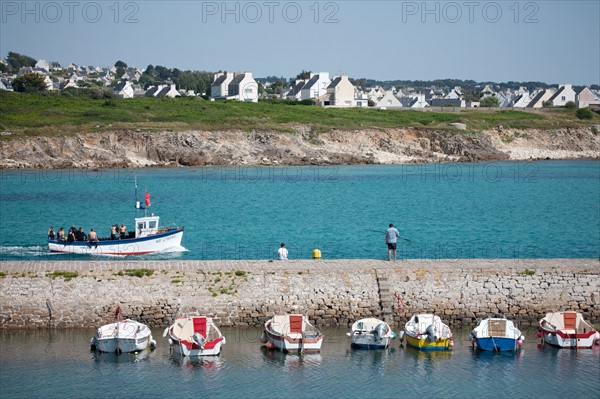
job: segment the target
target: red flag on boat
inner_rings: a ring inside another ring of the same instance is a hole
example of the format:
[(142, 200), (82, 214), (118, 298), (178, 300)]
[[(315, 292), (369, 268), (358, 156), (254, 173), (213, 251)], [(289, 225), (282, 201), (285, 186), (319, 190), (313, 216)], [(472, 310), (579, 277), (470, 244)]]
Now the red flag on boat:
[(145, 195), (145, 204), (146, 206), (150, 206), (151, 205), (150, 196), (150, 195), (146, 190)]

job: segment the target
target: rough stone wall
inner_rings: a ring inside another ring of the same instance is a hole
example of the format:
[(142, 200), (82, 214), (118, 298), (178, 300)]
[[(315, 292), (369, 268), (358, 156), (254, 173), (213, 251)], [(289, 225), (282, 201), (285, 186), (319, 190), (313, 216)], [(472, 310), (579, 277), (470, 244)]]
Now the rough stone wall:
[[(252, 261), (160, 261), (138, 262), (121, 261), (17, 262), (0, 262), (0, 328), (93, 327), (110, 321), (118, 302), (125, 315), (154, 327), (166, 327), (180, 314), (209, 314), (222, 326), (260, 326), (276, 312), (304, 312), (319, 326), (347, 326), (361, 317), (383, 317), (391, 314), (395, 324), (402, 324), (414, 313), (436, 313), (452, 325), (471, 324), (487, 316), (507, 315), (524, 324), (534, 324), (550, 310), (578, 310), (592, 322), (600, 322), (600, 261), (591, 259), (563, 260), (467, 260), (408, 260), (393, 262), (374, 260), (291, 261), (287, 262)], [(153, 270), (150, 276), (127, 276), (133, 268)], [(387, 280), (388, 289), (382, 290), (377, 280)], [(70, 279), (62, 272), (76, 272), (77, 276)]]

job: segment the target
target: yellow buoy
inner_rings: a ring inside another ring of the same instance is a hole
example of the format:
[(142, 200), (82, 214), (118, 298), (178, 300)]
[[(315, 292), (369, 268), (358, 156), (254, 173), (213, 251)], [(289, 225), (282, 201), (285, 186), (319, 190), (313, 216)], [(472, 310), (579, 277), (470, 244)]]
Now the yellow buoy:
[(315, 259), (320, 259), (321, 257), (321, 251), (318, 249), (314, 249), (312, 252), (312, 258)]

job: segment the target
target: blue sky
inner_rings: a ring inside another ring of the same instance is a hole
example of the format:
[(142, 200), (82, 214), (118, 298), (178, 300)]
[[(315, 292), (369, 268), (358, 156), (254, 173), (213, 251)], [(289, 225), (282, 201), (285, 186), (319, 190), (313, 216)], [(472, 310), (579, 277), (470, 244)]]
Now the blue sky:
[(3, 58), (11, 51), (68, 64), (110, 66), (120, 59), (133, 66), (144, 68), (149, 64), (196, 70), (253, 71), (256, 78), (271, 75), (290, 77), (303, 70), (328, 71), (332, 74), (345, 73), (354, 78), (425, 80), (444, 78), (473, 79), (479, 81), (543, 81), (549, 83), (600, 84), (600, 0), (580, 1), (301, 1), (264, 0), (231, 2), (213, 1), (90, 1), (70, 0), (42, 1), (0, 0), (0, 54)]

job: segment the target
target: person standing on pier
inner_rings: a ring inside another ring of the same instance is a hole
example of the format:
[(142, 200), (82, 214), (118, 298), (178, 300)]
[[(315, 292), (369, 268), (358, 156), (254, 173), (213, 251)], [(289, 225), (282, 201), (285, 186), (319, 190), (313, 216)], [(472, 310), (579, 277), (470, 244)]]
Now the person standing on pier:
[(394, 225), (390, 223), (388, 228), (386, 232), (386, 242), (388, 249), (387, 261), (391, 261), (391, 254), (393, 250), (393, 255), (394, 261), (396, 260), (397, 250), (397, 238), (400, 236), (398, 230), (394, 226)]

